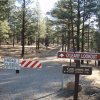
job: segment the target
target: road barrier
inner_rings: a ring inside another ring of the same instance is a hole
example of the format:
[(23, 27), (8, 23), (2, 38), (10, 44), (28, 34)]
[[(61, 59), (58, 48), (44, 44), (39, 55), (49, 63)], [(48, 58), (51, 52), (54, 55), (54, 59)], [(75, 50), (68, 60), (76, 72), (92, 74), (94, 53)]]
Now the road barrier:
[(26, 68), (42, 68), (42, 63), (41, 65), (40, 61), (35, 60), (37, 61), (29, 60), (23, 60), (20, 62), (21, 66), (21, 67)]
[(41, 61), (29, 59), (19, 59), (11, 57), (7, 57), (3, 58), (2, 64), (0, 64), (1, 65), (3, 66), (0, 68), (7, 69), (11, 69), (20, 70), (22, 68), (42, 68), (42, 64), (39, 62)]

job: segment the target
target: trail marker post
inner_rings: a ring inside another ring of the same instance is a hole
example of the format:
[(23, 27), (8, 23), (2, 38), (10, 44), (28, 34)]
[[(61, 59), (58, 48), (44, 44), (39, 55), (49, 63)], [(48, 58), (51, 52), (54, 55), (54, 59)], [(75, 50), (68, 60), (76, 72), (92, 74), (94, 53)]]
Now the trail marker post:
[(75, 80), (74, 95), (74, 100), (78, 100), (78, 92), (79, 80), (79, 76), (80, 74), (85, 75), (91, 75), (92, 73), (92, 68), (86, 67), (80, 67), (80, 60), (100, 60), (100, 53), (96, 53), (82, 52), (68, 52), (60, 51), (62, 52), (58, 52), (57, 57), (60, 58), (64, 58), (75, 59), (76, 61), (76, 67), (66, 66), (63, 67), (63, 73), (66, 74), (75, 74)]

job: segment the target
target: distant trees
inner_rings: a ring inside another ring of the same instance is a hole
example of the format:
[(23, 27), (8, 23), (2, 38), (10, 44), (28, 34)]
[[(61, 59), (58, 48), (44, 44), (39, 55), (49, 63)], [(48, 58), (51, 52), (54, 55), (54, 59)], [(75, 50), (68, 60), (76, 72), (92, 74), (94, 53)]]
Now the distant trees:
[[(57, 2), (56, 3), (54, 7), (49, 14), (50, 16), (51, 14), (52, 18), (47, 15), (45, 18), (43, 17), (42, 16), (38, 0), (36, 4), (31, 0), (4, 0), (0, 1), (0, 44), (4, 41), (11, 41), (11, 42), (13, 46), (17, 43), (22, 45), (22, 51), (21, 56), (24, 57), (24, 47), (26, 44), (29, 45), (36, 44), (36, 49), (39, 50), (41, 45), (47, 45), (47, 47), (49, 43), (56, 44), (54, 43), (61, 44), (62, 42), (62, 48), (63, 50), (76, 51), (82, 51), (82, 52), (86, 51), (90, 51), (90, 50), (95, 48), (95, 50), (99, 51), (99, 46), (97, 40), (99, 34), (98, 33), (100, 32), (95, 32), (94, 25), (93, 25), (98, 19), (99, 24), (97, 25), (100, 26), (100, 20), (100, 15), (99, 11), (100, 7), (99, 3), (97, 1), (99, 0), (60, 0)], [(31, 4), (35, 4), (35, 6), (34, 6)], [(97, 20), (94, 19), (98, 18), (97, 19)]]
[[(100, 41), (99, 43), (100, 35), (100, 1), (98, 0), (96, 0), (97, 4), (97, 11), (96, 15), (98, 24), (97, 25), (98, 29), (95, 33), (95, 41), (94, 39), (95, 43), (94, 44), (95, 50), (99, 52), (100, 54)], [(98, 66), (100, 66), (100, 61), (98, 61)]]
[[(77, 51), (75, 50), (84, 52), (85, 51), (89, 51), (90, 45), (92, 40), (92, 36), (94, 32), (92, 30), (93, 27), (91, 26), (93, 21), (90, 21), (94, 19), (92, 17), (96, 15), (97, 6), (96, 5), (96, 1), (92, 0), (87, 0), (89, 1), (85, 0), (59, 0), (56, 4), (54, 8), (51, 12), (51, 14), (54, 19), (53, 21), (55, 22), (54, 25), (55, 27), (59, 27), (60, 29), (60, 33), (65, 42), (63, 42), (65, 45), (65, 47), (67, 43), (67, 49), (70, 50)], [(58, 31), (59, 33), (59, 30)]]
[(97, 24), (98, 27), (98, 30), (95, 35), (97, 47), (98, 52), (100, 52), (100, 45), (99, 41), (100, 35), (100, 1), (98, 0), (97, 1), (97, 10), (98, 8), (97, 12), (98, 11), (96, 15), (97, 15), (98, 26)]
[(4, 0), (0, 1), (0, 44), (5, 40), (7, 40), (5, 39), (9, 37), (8, 33), (9, 35), (10, 26), (9, 28), (8, 17), (10, 11), (10, 7), (7, 5), (9, 4), (8, 0), (6, 0), (2, 1)]

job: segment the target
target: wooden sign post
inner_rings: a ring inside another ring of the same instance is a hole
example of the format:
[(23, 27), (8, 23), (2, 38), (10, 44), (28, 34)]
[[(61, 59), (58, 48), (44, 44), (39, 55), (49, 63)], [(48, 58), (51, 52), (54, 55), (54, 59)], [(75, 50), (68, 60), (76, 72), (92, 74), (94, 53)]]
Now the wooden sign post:
[(80, 67), (80, 60), (100, 60), (100, 53), (95, 53), (81, 52), (68, 52), (60, 51), (62, 52), (58, 52), (57, 56), (59, 57), (57, 58), (64, 58), (75, 59), (76, 61), (76, 67), (70, 67), (72, 66), (68, 67), (67, 66), (63, 67), (63, 73), (66, 74), (75, 74), (75, 80), (74, 95), (74, 100), (78, 100), (78, 92), (79, 80), (79, 76), (80, 74), (87, 75), (91, 75), (92, 73), (92, 68), (86, 67)]
[[(74, 94), (74, 100), (77, 100), (78, 98), (78, 93), (79, 81), (79, 74), (77, 72), (75, 75), (75, 81)], [(77, 60), (76, 63), (76, 68), (80, 67), (80, 60)]]

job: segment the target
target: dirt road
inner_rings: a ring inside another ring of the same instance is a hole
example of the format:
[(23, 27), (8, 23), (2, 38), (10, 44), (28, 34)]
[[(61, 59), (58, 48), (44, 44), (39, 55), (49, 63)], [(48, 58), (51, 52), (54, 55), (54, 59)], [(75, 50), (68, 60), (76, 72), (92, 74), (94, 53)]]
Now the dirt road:
[[(16, 75), (15, 70), (0, 69), (0, 100), (73, 100), (73, 93), (65, 89), (62, 89), (62, 85), (64, 88), (69, 81), (74, 81), (74, 75), (63, 75), (62, 72), (62, 68), (61, 63), (58, 63), (56, 56), (57, 51), (61, 48), (59, 46), (58, 48), (50, 50), (42, 55), (38, 58), (42, 63), (42, 69), (21, 69), (19, 74), (17, 74)], [(97, 98), (100, 92), (100, 80), (99, 78), (100, 74), (100, 70), (94, 69), (93, 70), (93, 75), (91, 76), (81, 76), (80, 79), (80, 84), (81, 84), (83, 88), (81, 92), (79, 94), (79, 100), (100, 100), (100, 99), (97, 99)], [(88, 91), (87, 92), (83, 92), (88, 89)]]

